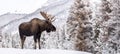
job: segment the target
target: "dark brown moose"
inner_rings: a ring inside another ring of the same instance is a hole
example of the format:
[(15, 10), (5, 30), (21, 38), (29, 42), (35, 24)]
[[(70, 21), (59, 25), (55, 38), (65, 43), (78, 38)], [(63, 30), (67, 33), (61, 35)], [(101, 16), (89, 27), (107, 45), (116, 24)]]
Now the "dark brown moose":
[(34, 40), (34, 44), (35, 44), (34, 48), (36, 49), (36, 43), (38, 42), (39, 49), (41, 49), (40, 45), (40, 41), (41, 33), (44, 31), (48, 32), (48, 33), (52, 31), (56, 31), (56, 29), (54, 25), (53, 26), (52, 21), (54, 17), (54, 16), (51, 15), (46, 13), (47, 12), (40, 12), (40, 14), (47, 20), (42, 20), (38, 18), (34, 18), (30, 21), (28, 22), (24, 22), (19, 25), (19, 31), (21, 42), (21, 47), (23, 50), (23, 47), (26, 37), (33, 36)]

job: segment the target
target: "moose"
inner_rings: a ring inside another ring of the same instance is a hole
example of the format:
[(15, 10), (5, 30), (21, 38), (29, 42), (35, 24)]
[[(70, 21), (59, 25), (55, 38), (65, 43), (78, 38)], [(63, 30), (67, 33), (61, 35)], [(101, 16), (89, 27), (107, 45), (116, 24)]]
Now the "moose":
[[(56, 17), (49, 14), (46, 12), (44, 12), (40, 11), (40, 13), (43, 17), (44, 18), (46, 19), (44, 20), (42, 20), (38, 18), (34, 18), (32, 19), (28, 22), (24, 22), (19, 25), (19, 33), (21, 41), (21, 47), (23, 50), (23, 47), (26, 37), (33, 36), (34, 40), (34, 49), (36, 49), (36, 45), (38, 41), (39, 50), (40, 48), (41, 50), (40, 41), (41, 34), (44, 30), (45, 31), (48, 33), (52, 31), (56, 31), (56, 27), (51, 23), (55, 20), (54, 17)], [(54, 20), (53, 21), (53, 19), (54, 19)]]

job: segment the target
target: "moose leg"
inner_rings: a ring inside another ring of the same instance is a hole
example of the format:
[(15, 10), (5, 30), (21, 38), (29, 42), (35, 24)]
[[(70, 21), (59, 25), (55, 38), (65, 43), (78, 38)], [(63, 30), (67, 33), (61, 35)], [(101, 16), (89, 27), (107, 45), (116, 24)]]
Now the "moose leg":
[(21, 49), (23, 49), (23, 39), (21, 39)]
[(39, 49), (41, 49), (40, 42), (40, 33), (38, 36), (38, 43)]
[(23, 37), (23, 46), (26, 38), (26, 37)]
[(34, 36), (34, 49), (36, 49), (36, 46), (37, 40), (36, 36)]
[(26, 37), (21, 36), (21, 47), (23, 50), (23, 47)]

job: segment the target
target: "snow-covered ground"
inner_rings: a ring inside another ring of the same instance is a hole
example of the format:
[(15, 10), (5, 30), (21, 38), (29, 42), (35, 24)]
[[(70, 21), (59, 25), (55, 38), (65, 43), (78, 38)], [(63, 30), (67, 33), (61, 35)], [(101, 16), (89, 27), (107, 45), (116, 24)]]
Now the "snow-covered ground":
[(73, 51), (65, 50), (51, 49), (45, 49), (37, 50), (25, 49), (21, 49), (7, 48), (0, 48), (0, 54), (92, 54), (90, 53), (79, 51)]

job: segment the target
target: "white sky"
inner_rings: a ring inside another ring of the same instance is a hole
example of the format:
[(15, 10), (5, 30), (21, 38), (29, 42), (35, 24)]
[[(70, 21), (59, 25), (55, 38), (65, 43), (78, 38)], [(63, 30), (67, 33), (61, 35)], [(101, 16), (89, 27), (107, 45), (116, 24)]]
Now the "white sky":
[(0, 15), (8, 12), (13, 13), (31, 13), (35, 11), (36, 10), (42, 6), (40, 5), (42, 5), (48, 0), (0, 0)]

